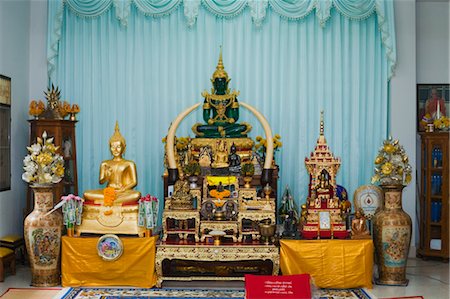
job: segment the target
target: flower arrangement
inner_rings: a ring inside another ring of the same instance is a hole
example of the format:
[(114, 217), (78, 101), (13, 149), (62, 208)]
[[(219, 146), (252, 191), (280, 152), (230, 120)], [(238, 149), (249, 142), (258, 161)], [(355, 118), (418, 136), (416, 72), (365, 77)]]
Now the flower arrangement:
[(155, 227), (157, 223), (159, 206), (157, 198), (148, 194), (140, 198), (139, 203), (138, 226), (144, 227), (148, 229), (151, 229)]
[(412, 169), (403, 146), (400, 145), (398, 140), (393, 140), (390, 138), (384, 141), (375, 160), (375, 173), (372, 179), (372, 184), (379, 182), (383, 185), (407, 185), (411, 180), (411, 173)]
[(57, 152), (60, 146), (55, 146), (53, 143), (54, 138), (47, 138), (47, 133), (44, 131), (42, 138), (37, 137), (37, 143), (34, 144), (27, 148), (29, 153), (23, 161), (25, 171), (22, 176), (22, 178), (25, 182), (40, 185), (54, 184), (60, 182), (64, 175), (64, 160)]
[(79, 113), (80, 111), (80, 109), (78, 105), (77, 104), (73, 104), (71, 109), (70, 112), (70, 113), (75, 114)]
[(244, 177), (253, 176), (254, 172), (255, 172), (255, 168), (253, 164), (254, 163), (248, 162), (241, 164), (241, 173)]
[(32, 100), (29, 105), (29, 115), (33, 116), (36, 118), (37, 118), (43, 113), (45, 109), (45, 105), (41, 100), (37, 101), (36, 100)]
[(71, 114), (71, 104), (66, 101), (62, 102), (64, 103), (60, 103), (59, 111), (62, 118), (63, 118), (69, 114), (70, 112)]
[(450, 127), (450, 118), (445, 116), (441, 116), (439, 119), (435, 119), (433, 123), (434, 123), (435, 128), (439, 129), (440, 130), (448, 130)]
[(80, 226), (81, 222), (81, 217), (82, 213), (83, 201), (81, 197), (71, 194), (61, 197), (61, 201), (65, 203), (62, 205), (63, 219), (63, 224), (66, 226), (69, 236), (73, 236), (73, 229), (75, 224)]
[[(258, 142), (255, 146), (255, 151), (258, 152), (265, 160), (265, 154), (266, 150), (267, 140), (261, 137), (262, 136), (257, 136), (256, 139), (257, 143)], [(275, 134), (273, 138), (274, 155), (282, 146), (282, 142), (280, 141), (281, 137), (279, 134)]]
[(196, 161), (190, 161), (189, 163), (185, 165), (183, 169), (184, 173), (188, 176), (196, 176), (200, 175), (201, 171), (201, 169), (199, 163)]

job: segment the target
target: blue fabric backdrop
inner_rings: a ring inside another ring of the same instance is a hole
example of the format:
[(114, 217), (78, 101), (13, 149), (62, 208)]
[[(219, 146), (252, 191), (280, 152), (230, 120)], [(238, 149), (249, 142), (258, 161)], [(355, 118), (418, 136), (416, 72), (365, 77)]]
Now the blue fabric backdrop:
[[(126, 158), (136, 161), (139, 180), (138, 190), (162, 198), (163, 148), (161, 138), (165, 136), (171, 121), (184, 109), (202, 100), (201, 91), (211, 88), (210, 78), (215, 69), (219, 52), (219, 46), (223, 44), (223, 57), (226, 70), (231, 78), (230, 87), (241, 91), (239, 99), (254, 106), (266, 116), (274, 132), (282, 135), (283, 147), (275, 156), (281, 171), (280, 188), (289, 183), (298, 204), (304, 202), (309, 180), (303, 160), (314, 148), (319, 132), (320, 109), (325, 111), (325, 135), (333, 152), (342, 159), (342, 166), (337, 179), (338, 183), (346, 187), (351, 195), (359, 185), (369, 183), (377, 150), (387, 132), (388, 84), (395, 62), (395, 39), (392, 31), (389, 35), (391, 48), (387, 47), (380, 24), (392, 23), (392, 4), (386, 11), (390, 19), (381, 21), (378, 14), (366, 14), (362, 20), (354, 20), (337, 9), (336, 3), (346, 1), (334, 1), (336, 8), (331, 7), (325, 24), (316, 16), (324, 11), (302, 15), (300, 20), (293, 21), (277, 12), (273, 4), (267, 9), (261, 26), (255, 25), (251, 10), (245, 9), (232, 18), (222, 18), (199, 6), (195, 24), (187, 27), (185, 10), (176, 5), (171, 13), (162, 17), (145, 16), (134, 0), (136, 4), (122, 10), (129, 9), (125, 24), (117, 20), (117, 9), (104, 8), (97, 17), (82, 17), (70, 5), (59, 6), (60, 2), (49, 2), (49, 71), (53, 82), (61, 88), (64, 99), (80, 105), (81, 111), (78, 116), (77, 133), (78, 172), (80, 191), (100, 187), (98, 183), (98, 168), (102, 160), (109, 159), (108, 141), (117, 119), (127, 142)], [(189, 128), (202, 118), (199, 109), (187, 118), (179, 129), (177, 136), (193, 135)], [(239, 120), (253, 123), (252, 136), (261, 135), (262, 129), (253, 115), (243, 110)]]

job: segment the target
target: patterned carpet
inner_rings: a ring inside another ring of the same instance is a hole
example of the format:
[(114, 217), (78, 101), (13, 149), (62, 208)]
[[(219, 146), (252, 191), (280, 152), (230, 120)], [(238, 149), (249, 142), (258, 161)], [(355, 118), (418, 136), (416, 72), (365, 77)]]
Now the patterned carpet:
[[(235, 298), (244, 299), (245, 294), (243, 290), (204, 290), (182, 289), (151, 289), (129, 288), (70, 288), (65, 295), (60, 298), (63, 299), (145, 299), (151, 298), (164, 299), (172, 299), (179, 298), (192, 299), (194, 298), (209, 299)], [(363, 289), (334, 290), (329, 289), (325, 290), (319, 290), (319, 298), (328, 299), (373, 299), (369, 293)]]

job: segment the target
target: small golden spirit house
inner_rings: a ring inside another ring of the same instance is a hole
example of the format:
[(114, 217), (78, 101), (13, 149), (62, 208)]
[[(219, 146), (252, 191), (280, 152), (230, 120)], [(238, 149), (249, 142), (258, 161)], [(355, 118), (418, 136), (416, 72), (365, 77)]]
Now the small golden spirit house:
[(339, 203), (337, 192), (336, 175), (339, 169), (341, 162), (339, 158), (335, 157), (330, 150), (324, 135), (324, 129), (323, 112), (321, 113), (320, 134), (314, 152), (311, 153), (310, 157), (305, 158), (305, 164), (310, 177), (309, 189), (307, 201), (307, 214), (305, 223), (302, 226), (302, 235), (304, 239), (323, 238), (346, 238), (348, 234)]

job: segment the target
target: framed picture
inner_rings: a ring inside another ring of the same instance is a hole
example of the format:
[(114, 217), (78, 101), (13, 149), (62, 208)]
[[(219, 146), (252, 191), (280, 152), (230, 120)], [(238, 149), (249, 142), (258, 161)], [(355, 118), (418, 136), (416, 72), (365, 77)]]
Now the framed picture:
[(4, 76), (5, 75), (0, 75), (0, 104), (11, 105), (11, 78)]
[(355, 191), (353, 200), (355, 212), (360, 209), (363, 211), (365, 217), (370, 220), (375, 214), (380, 207), (381, 209), (383, 194), (382, 190), (380, 187), (373, 185), (362, 185)]
[(330, 212), (328, 211), (322, 211), (320, 212), (319, 213), (319, 226), (320, 230), (330, 230), (331, 228), (331, 219)]
[(430, 122), (435, 119), (436, 119), (436, 115), (440, 114), (442, 116), (448, 116), (450, 109), (450, 84), (417, 84), (417, 131), (424, 131), (426, 130), (425, 126), (421, 123), (422, 120)]

